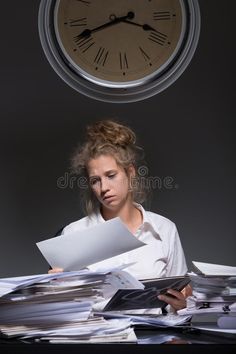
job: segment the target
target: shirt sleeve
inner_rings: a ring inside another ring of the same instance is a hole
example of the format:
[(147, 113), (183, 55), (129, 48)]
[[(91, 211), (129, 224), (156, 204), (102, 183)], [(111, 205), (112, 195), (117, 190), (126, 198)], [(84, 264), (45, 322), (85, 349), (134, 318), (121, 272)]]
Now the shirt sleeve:
[(187, 272), (187, 267), (184, 253), (179, 236), (177, 229), (175, 224), (173, 222), (171, 229), (170, 228), (169, 241), (168, 259), (167, 262), (167, 271), (166, 276), (178, 276), (185, 275)]

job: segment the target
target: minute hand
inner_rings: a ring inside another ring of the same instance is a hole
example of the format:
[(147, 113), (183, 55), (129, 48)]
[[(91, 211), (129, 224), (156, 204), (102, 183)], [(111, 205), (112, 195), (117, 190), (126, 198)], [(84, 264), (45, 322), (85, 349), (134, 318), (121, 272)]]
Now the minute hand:
[(126, 16), (118, 17), (115, 18), (115, 19), (104, 24), (92, 29), (86, 29), (82, 32), (80, 33), (79, 37), (86, 37), (91, 35), (91, 33), (98, 31), (99, 31), (106, 28), (114, 25), (124, 21), (133, 17), (133, 15), (132, 13), (128, 13)]
[(130, 21), (126, 19), (122, 19), (121, 22), (122, 22), (132, 25), (140, 27), (144, 30), (147, 31), (153, 31), (157, 32), (157, 30), (152, 27), (151, 26), (147, 24), (142, 24), (144, 25), (131, 21)]

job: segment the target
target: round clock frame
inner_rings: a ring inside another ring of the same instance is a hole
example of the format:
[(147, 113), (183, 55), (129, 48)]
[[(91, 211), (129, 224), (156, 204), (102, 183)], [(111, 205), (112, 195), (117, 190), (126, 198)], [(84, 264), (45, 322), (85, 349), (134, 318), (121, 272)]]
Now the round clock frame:
[[(79, 92), (87, 96), (101, 101), (122, 103), (140, 101), (161, 92), (175, 82), (184, 71), (192, 59), (198, 43), (200, 32), (200, 10), (197, 0), (168, 0), (169, 7), (163, 7), (163, 0), (148, 0), (140, 10), (140, 0), (119, 1), (115, 0), (110, 0), (110, 8), (104, 11), (100, 5), (104, 4), (104, 0), (41, 0), (38, 19), (39, 33), (42, 46), (48, 60), (55, 71), (67, 84)], [(162, 5), (158, 9), (158, 3)]]

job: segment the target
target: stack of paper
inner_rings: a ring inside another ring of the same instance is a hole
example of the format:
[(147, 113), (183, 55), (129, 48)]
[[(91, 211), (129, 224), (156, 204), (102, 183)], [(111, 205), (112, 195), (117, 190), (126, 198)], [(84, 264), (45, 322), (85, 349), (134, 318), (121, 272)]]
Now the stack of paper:
[(226, 322), (228, 327), (230, 322), (233, 327), (231, 329), (236, 331), (236, 322), (234, 318), (236, 319), (236, 267), (226, 266), (222, 265), (198, 262), (192, 262), (196, 271), (188, 274), (191, 280), (193, 291), (193, 295), (187, 298), (187, 308), (178, 311), (178, 315), (193, 315), (193, 322), (210, 322), (213, 329), (221, 328), (225, 326), (221, 318), (226, 315), (231, 320)]
[(120, 342), (127, 341), (136, 342), (137, 339), (133, 330), (131, 327), (131, 323), (129, 319), (115, 320), (117, 319), (106, 320), (102, 317), (92, 317), (92, 316), (86, 320), (79, 320), (71, 322), (65, 322), (55, 326), (52, 325), (48, 319), (48, 324), (42, 324), (31, 326), (20, 325), (16, 326), (6, 325), (1, 327), (1, 332), (9, 338), (18, 337), (24, 340), (34, 338), (41, 341), (49, 341), (53, 343), (61, 343), (98, 342)]
[(125, 319), (121, 321), (111, 320), (106, 320), (102, 317), (94, 317), (92, 311), (93, 305), (105, 299), (120, 288), (133, 288), (142, 289), (144, 285), (122, 269), (118, 268), (112, 270), (108, 270), (101, 272), (94, 272), (86, 270), (53, 274), (44, 274), (36, 276), (31, 276), (0, 279), (0, 292), (2, 295), (0, 299), (0, 329), (1, 333), (9, 337), (34, 338), (44, 338), (45, 340), (84, 341), (132, 341), (136, 340), (129, 319)]
[[(118, 289), (132, 289), (132, 293), (136, 290), (144, 289), (144, 285), (122, 269), (130, 265), (122, 265), (114, 269), (100, 269), (95, 272), (84, 268), (100, 261), (129, 251), (145, 245), (144, 243), (135, 238), (118, 217), (90, 228), (66, 235), (53, 238), (37, 243), (38, 247), (48, 262), (53, 268), (61, 266), (66, 272), (54, 274), (46, 274), (0, 279), (0, 332), (9, 337), (31, 338), (59, 343), (137, 341), (136, 337), (131, 325), (141, 321), (137, 318), (135, 319), (128, 317), (112, 316), (108, 319), (101, 314), (95, 314), (95, 309), (102, 308), (114, 295)], [(159, 290), (163, 291), (172, 284), (177, 289), (182, 288), (186, 282), (186, 278), (154, 280)], [(146, 325), (151, 324), (162, 326), (171, 325), (184, 322), (184, 318), (176, 318), (168, 323), (142, 319)], [(145, 305), (150, 299), (150, 295), (157, 300), (157, 290), (152, 281), (148, 290), (142, 293), (142, 298), (148, 296), (148, 301), (144, 300)], [(153, 306), (157, 306), (156, 301)]]
[(140, 326), (140, 325), (148, 327), (166, 328), (168, 327), (185, 326), (189, 324), (189, 320), (192, 319), (190, 315), (182, 316), (172, 313), (166, 314), (164, 315), (160, 314), (154, 315), (156, 314), (139, 314), (129, 313), (125, 314), (122, 310), (122, 312), (112, 311), (108, 311), (110, 312), (94, 312), (98, 315), (101, 315), (106, 318), (126, 319), (130, 320), (132, 325), (136, 326)]

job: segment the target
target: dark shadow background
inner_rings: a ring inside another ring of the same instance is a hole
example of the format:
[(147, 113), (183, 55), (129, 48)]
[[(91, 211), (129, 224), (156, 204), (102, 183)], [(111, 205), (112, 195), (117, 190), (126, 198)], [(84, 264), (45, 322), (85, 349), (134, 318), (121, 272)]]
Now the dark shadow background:
[(190, 269), (192, 260), (231, 265), (235, 265), (235, 248), (236, 225), (235, 210), (236, 188), (235, 145), (235, 68), (236, 58), (235, 35), (236, 0), (219, 1), (211, 0), (199, 0), (201, 10), (202, 22), (200, 41), (193, 59), (185, 72), (171, 87), (154, 97), (137, 103), (123, 104), (112, 104), (99, 102), (81, 95), (65, 84), (52, 69), (43, 53), (38, 35), (37, 20), (39, 0), (12, 1), (1, 3), (1, 42), (0, 71), (1, 109), (0, 149), (1, 163), (0, 186), (0, 277), (47, 272), (48, 265), (36, 247), (36, 242), (50, 237), (62, 226), (82, 216), (76, 185), (72, 188), (59, 188), (56, 183), (69, 169), (70, 156), (83, 134), (85, 126), (90, 122), (107, 117), (116, 117), (133, 128), (139, 137), (139, 144), (145, 148), (150, 175), (157, 176), (162, 180), (167, 176), (173, 177), (172, 189), (155, 188), (150, 209), (171, 219), (177, 225)]

